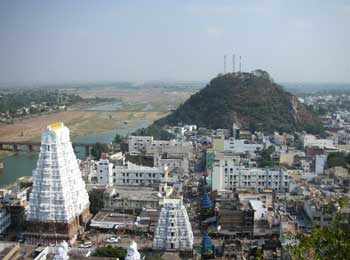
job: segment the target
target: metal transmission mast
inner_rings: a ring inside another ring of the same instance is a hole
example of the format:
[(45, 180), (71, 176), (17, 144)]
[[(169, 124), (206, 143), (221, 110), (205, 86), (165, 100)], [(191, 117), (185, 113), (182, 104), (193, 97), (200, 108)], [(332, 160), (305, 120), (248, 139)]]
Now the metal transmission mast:
[(241, 57), (240, 55), (239, 60), (239, 73), (241, 73), (242, 66)]
[(224, 74), (226, 74), (226, 55), (224, 55)]
[(233, 54), (232, 57), (232, 72), (235, 73), (235, 54)]

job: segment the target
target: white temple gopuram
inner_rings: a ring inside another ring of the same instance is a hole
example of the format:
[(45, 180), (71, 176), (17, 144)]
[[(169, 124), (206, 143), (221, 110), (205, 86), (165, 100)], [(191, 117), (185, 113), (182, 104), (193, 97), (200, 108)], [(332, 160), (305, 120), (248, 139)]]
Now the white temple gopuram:
[(133, 240), (127, 249), (127, 253), (125, 259), (126, 260), (141, 260), (141, 256), (139, 252), (138, 251), (137, 247), (137, 243), (134, 241)]
[(69, 134), (69, 129), (62, 123), (56, 123), (48, 126), (46, 130), (42, 133), (40, 151), (36, 168), (33, 172), (33, 185), (29, 200), (29, 209), (26, 216), (27, 222), (27, 229), (25, 233), (26, 241), (30, 243), (55, 244), (65, 240), (71, 243), (75, 241), (79, 228), (85, 225), (89, 216), (89, 199), (73, 149)]
[(185, 206), (183, 204), (182, 198), (180, 199), (164, 199), (164, 203), (162, 208), (160, 214), (157, 226), (154, 237), (153, 244), (153, 249), (157, 250), (174, 251), (191, 251), (193, 247), (193, 234), (191, 226)]

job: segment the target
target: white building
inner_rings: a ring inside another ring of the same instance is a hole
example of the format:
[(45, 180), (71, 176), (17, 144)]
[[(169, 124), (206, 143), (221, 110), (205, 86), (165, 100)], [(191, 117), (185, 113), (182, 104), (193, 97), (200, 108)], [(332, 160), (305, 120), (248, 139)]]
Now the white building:
[(325, 155), (316, 155), (315, 164), (315, 173), (319, 175), (320, 174), (322, 174), (325, 168), (327, 160), (327, 156)]
[(304, 149), (306, 147), (317, 147), (321, 148), (330, 147), (334, 147), (334, 141), (330, 139), (318, 139), (313, 135), (308, 134), (301, 136), (301, 141), (303, 145)]
[(154, 158), (154, 166), (160, 168), (162, 168), (167, 167), (169, 171), (170, 172), (175, 169), (179, 169), (183, 174), (188, 174), (189, 172), (189, 161), (187, 156), (183, 154), (172, 154), (174, 155), (166, 154), (160, 155), (155, 153)]
[(149, 185), (158, 184), (166, 181), (167, 176), (168, 172), (168, 168), (165, 166), (164, 168), (154, 167), (150, 167), (137, 165), (130, 162), (128, 162), (127, 165), (121, 166), (114, 166), (113, 173), (113, 185)]
[(260, 190), (269, 189), (273, 190), (275, 192), (289, 192), (290, 180), (287, 172), (280, 169), (276, 169), (248, 167), (241, 164), (240, 160), (235, 157), (226, 156), (223, 158), (217, 158), (214, 160), (212, 177), (212, 190), (225, 190), (248, 189)]
[(281, 145), (285, 145), (286, 143), (286, 139), (285, 135), (281, 135), (277, 132), (274, 132), (273, 140), (275, 144), (280, 146)]
[(197, 130), (197, 126), (195, 125), (184, 125), (184, 127), (185, 131), (192, 132)]
[(254, 211), (254, 221), (261, 220), (267, 220), (267, 214), (268, 210), (267, 208), (262, 201), (258, 200), (250, 200), (249, 203)]
[(248, 152), (253, 155), (254, 155), (256, 151), (261, 150), (259, 151), (263, 150), (264, 146), (265, 145), (261, 144), (253, 143), (247, 140), (243, 139), (236, 139), (231, 137), (230, 139), (224, 140), (224, 151), (229, 151), (235, 153), (244, 153)]
[(113, 184), (113, 163), (110, 163), (108, 159), (106, 158), (102, 158), (101, 156), (101, 159), (96, 163), (97, 183), (100, 185), (105, 185), (112, 186)]
[(0, 234), (3, 234), (7, 228), (11, 225), (11, 217), (8, 211), (3, 207), (1, 208), (0, 209)]
[(183, 204), (182, 198), (180, 199), (164, 199), (164, 203), (159, 216), (158, 222), (154, 236), (153, 245), (153, 249), (157, 250), (174, 251), (188, 251), (192, 250), (193, 246), (193, 234), (191, 226), (185, 206)]
[(193, 146), (192, 142), (183, 141), (171, 140), (167, 141), (159, 140), (153, 140), (153, 141), (147, 144), (146, 143), (145, 149), (147, 154), (161, 154), (165, 153), (172, 154), (189, 154), (193, 153)]
[(197, 126), (195, 125), (185, 125), (183, 126), (178, 126), (170, 127), (169, 131), (179, 136), (183, 136), (186, 134), (184, 133), (189, 133), (193, 132), (197, 130)]
[(191, 142), (180, 141), (172, 140), (167, 141), (163, 140), (154, 140), (152, 136), (129, 136), (129, 144), (128, 142), (129, 150), (130, 155), (137, 155), (143, 153), (147, 154), (166, 153), (193, 153), (193, 146)]
[(73, 149), (69, 134), (69, 129), (62, 123), (50, 124), (42, 134), (41, 145), (36, 168), (33, 172), (33, 185), (29, 200), (29, 207), (26, 218), (27, 222), (28, 232), (26, 232), (27, 241), (34, 243), (56, 243), (63, 240), (74, 242), (80, 225), (85, 225), (86, 221), (89, 216), (89, 199), (81, 173)]

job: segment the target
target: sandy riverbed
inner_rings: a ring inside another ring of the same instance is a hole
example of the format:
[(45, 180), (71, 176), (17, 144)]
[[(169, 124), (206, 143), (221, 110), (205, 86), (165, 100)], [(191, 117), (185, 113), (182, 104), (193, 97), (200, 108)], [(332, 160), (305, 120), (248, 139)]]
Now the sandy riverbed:
[(46, 127), (49, 124), (62, 121), (70, 128), (71, 133), (71, 137), (75, 137), (108, 131), (122, 127), (125, 123), (133, 125), (132, 124), (140, 120), (155, 120), (163, 116), (165, 113), (152, 111), (142, 112), (121, 112), (87, 111), (78, 110), (76, 111), (61, 112), (39, 116), (34, 118), (26, 119), (18, 121), (13, 124), (0, 124), (0, 141), (40, 141), (40, 134)]

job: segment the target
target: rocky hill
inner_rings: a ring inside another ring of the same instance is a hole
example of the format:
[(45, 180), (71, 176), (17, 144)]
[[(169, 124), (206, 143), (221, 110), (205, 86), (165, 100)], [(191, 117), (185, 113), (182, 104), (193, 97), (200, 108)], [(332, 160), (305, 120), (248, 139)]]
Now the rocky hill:
[(322, 125), (318, 117), (312, 113), (294, 96), (286, 91), (279, 85), (273, 82), (267, 72), (261, 70), (257, 70), (251, 73), (231, 73), (218, 76), (210, 81), (208, 85), (197, 93), (193, 95), (182, 105), (176, 111), (161, 119), (157, 120), (154, 124), (158, 126), (185, 124), (196, 124), (200, 127), (215, 128), (231, 128), (234, 122), (244, 128), (252, 130), (262, 130), (267, 132), (280, 131), (291, 132), (301, 130), (305, 130), (313, 133), (317, 133), (321, 131)]

